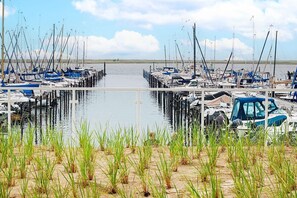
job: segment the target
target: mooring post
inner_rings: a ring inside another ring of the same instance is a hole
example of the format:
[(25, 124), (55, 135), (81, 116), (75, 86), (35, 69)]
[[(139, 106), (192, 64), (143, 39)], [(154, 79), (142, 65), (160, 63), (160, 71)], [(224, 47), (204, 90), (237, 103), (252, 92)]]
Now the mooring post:
[(9, 88), (8, 93), (8, 131), (10, 134), (11, 130), (11, 91)]
[(201, 135), (205, 134), (204, 133), (204, 100), (205, 94), (204, 90), (202, 90), (201, 97), (201, 119), (200, 117), (201, 121), (201, 125), (200, 123), (201, 127)]
[(265, 139), (264, 144), (267, 145), (267, 134), (268, 120), (268, 92), (269, 91), (265, 90)]
[(39, 112), (40, 116), (40, 136), (42, 133), (42, 95), (40, 95), (39, 99), (40, 97), (40, 114)]
[(105, 77), (106, 73), (106, 62), (104, 62), (104, 67), (103, 74)]

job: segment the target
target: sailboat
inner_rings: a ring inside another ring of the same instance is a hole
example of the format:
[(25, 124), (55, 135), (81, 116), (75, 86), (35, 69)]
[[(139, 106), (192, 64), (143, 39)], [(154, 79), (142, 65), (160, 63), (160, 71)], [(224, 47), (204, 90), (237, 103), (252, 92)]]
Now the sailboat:
[[(2, 0), (2, 36), (2, 46), (1, 50), (2, 54), (1, 69), (2, 74), (1, 78), (1, 87), (13, 87), (18, 88), (16, 87), (22, 88), (26, 88), (39, 87), (39, 85), (38, 84), (22, 83), (9, 83), (5, 82), (4, 64), (5, 60), (4, 49), (5, 46), (4, 45), (5, 42), (4, 37), (4, 0)], [(34, 94), (32, 90), (22, 90), (23, 94), (27, 96), (33, 96)], [(3, 92), (6, 92), (8, 90), (3, 90)]]

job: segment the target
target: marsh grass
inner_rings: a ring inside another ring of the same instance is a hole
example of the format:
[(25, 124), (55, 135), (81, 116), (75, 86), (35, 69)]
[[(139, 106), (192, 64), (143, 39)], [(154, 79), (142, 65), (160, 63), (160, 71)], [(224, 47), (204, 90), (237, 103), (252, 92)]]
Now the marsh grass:
[(192, 197), (198, 198), (202, 198), (203, 196), (200, 190), (192, 181), (188, 180), (187, 183), (187, 189), (191, 196)]
[[(245, 138), (238, 138), (228, 127), (224, 131), (220, 129), (220, 133), (208, 130), (208, 134), (200, 133), (199, 126), (192, 126), (193, 136), (188, 138), (192, 143), (186, 143), (184, 134), (190, 133), (179, 130), (170, 137), (164, 128), (157, 128), (154, 132), (149, 129), (142, 134), (147, 134), (140, 138), (134, 127), (113, 129), (103, 128), (95, 132), (90, 130), (86, 121), (77, 129), (77, 138), (65, 144), (62, 134), (52, 129), (45, 133), (42, 140), (42, 145), (35, 145), (35, 128), (28, 127), (25, 132), (21, 143), (19, 129), (10, 134), (0, 137), (0, 197), (8, 197), (11, 192), (18, 197), (105, 197), (116, 196), (125, 197), (140, 197), (144, 196), (161, 197), (221, 197), (225, 196), (236, 197), (296, 197), (297, 150), (293, 141), (286, 135), (268, 138), (270, 144), (266, 145), (266, 132), (259, 129), (256, 134), (251, 130)], [(59, 156), (62, 156), (61, 165), (57, 164)], [(104, 148), (100, 147), (100, 140)], [(102, 139), (98, 135), (99, 131)]]
[(20, 193), (21, 197), (24, 198), (29, 197), (28, 194), (28, 180), (27, 179), (23, 179), (21, 184)]
[(119, 166), (117, 162), (115, 157), (112, 157), (112, 159), (107, 159), (108, 167), (108, 169), (107, 170), (103, 170), (104, 174), (107, 176), (109, 183), (108, 188), (107, 186), (108, 192), (108, 193), (113, 194), (117, 193), (118, 189), (117, 185), (118, 181), (118, 178)]
[(83, 122), (80, 127), (80, 131), (78, 132), (78, 136), (80, 148), (80, 152), (81, 156), (79, 160), (79, 164), (81, 183), (83, 187), (84, 187), (88, 186), (89, 182), (89, 180), (93, 180), (94, 176), (95, 166), (95, 151), (93, 139), (93, 134), (89, 129), (87, 122)]
[(52, 131), (53, 135), (51, 137), (52, 146), (55, 154), (57, 164), (61, 164), (63, 159), (64, 142), (63, 137), (63, 133), (60, 131)]
[(0, 197), (3, 198), (9, 198), (10, 197), (11, 189), (7, 188), (7, 185), (3, 184), (0, 180)]
[(11, 187), (15, 186), (15, 179), (16, 181), (15, 175), (16, 159), (16, 157), (15, 156), (11, 156), (10, 161), (8, 164), (8, 167), (4, 169), (1, 169), (3, 173), (6, 180), (5, 179), (5, 183), (9, 189), (10, 186)]
[[(149, 178), (149, 186), (152, 197), (165, 198), (167, 197), (167, 194), (165, 186), (167, 186), (167, 190), (168, 188), (167, 184), (164, 185), (164, 180), (162, 178), (163, 176), (158, 175), (160, 174), (156, 174), (158, 181), (157, 179), (158, 183), (157, 185), (156, 181), (155, 183), (152, 178)], [(166, 181), (165, 182), (166, 184)]]
[(20, 174), (20, 179), (22, 179), (26, 178), (27, 172), (26, 156), (25, 153), (22, 153), (17, 160), (18, 165)]
[(108, 127), (107, 125), (103, 127), (102, 126), (101, 124), (98, 131), (97, 129), (96, 133), (95, 131), (96, 136), (99, 146), (99, 148), (101, 151), (105, 151), (107, 142), (107, 131)]
[(129, 161), (131, 165), (134, 169), (139, 178), (140, 178), (143, 192), (144, 196), (148, 196), (150, 195), (149, 188), (149, 181), (148, 170), (146, 168), (146, 161), (144, 156), (143, 151), (139, 150), (138, 153), (139, 157), (139, 161), (138, 162), (131, 158), (129, 158)]
[(57, 180), (55, 183), (54, 183), (52, 188), (53, 194), (55, 198), (64, 198), (69, 197), (69, 190), (66, 188), (65, 187), (60, 181), (59, 176)]
[(129, 182), (129, 176), (130, 170), (127, 164), (127, 157), (125, 156), (123, 156), (122, 163), (120, 165), (120, 174), (119, 172), (120, 182), (123, 184), (128, 184)]
[(70, 194), (71, 194), (73, 198), (77, 198), (78, 196), (78, 186), (75, 178), (73, 174), (71, 173), (67, 173), (67, 175), (65, 175), (62, 171), (61, 173), (62, 175), (65, 179), (68, 185), (68, 187), (70, 190)]
[(34, 133), (35, 129), (29, 125), (27, 128), (27, 129), (24, 136), (24, 150), (26, 157), (28, 166), (30, 164), (33, 159), (34, 149)]
[(159, 164), (158, 162), (157, 167), (162, 179), (165, 181), (166, 187), (168, 189), (170, 189), (172, 186), (172, 179), (171, 181), (172, 173), (172, 166), (170, 162), (170, 160), (168, 160), (164, 153), (163, 153), (159, 155)]
[(68, 173), (76, 173), (77, 171), (77, 164), (76, 159), (77, 161), (77, 157), (78, 151), (77, 153), (77, 148), (76, 148), (71, 145), (69, 145), (67, 149), (64, 150), (64, 154), (66, 158), (66, 162), (63, 165), (65, 169)]

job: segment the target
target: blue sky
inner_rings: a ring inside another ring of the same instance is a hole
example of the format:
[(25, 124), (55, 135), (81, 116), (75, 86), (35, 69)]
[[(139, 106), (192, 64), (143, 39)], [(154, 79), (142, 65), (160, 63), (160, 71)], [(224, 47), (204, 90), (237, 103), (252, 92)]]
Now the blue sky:
[[(270, 47), (274, 48), (274, 42), (275, 32), (278, 31), (278, 45), (277, 58), (284, 60), (296, 60), (297, 52), (296, 38), (297, 34), (297, 0), (292, 0), (14, 0), (5, 0), (5, 29), (13, 31), (22, 27), (26, 27), (26, 36), (33, 51), (41, 48), (38, 40), (51, 32), (55, 23), (58, 32), (64, 23), (65, 33), (71, 33), (69, 44), (79, 41), (79, 49), (82, 49), (83, 41), (87, 49), (87, 58), (117, 58), (154, 59), (164, 59), (164, 46), (166, 46), (167, 58), (176, 59), (176, 53), (175, 41), (179, 46), (184, 60), (192, 58), (192, 42), (189, 37), (192, 37), (192, 28), (194, 21), (197, 26), (197, 34), (203, 53), (206, 53), (206, 59), (227, 59), (234, 45), (234, 59), (243, 60), (251, 60), (254, 52), (255, 61), (259, 58), (266, 34), (271, 30), (263, 56), (263, 60), (273, 57), (274, 53), (269, 54)], [(25, 46), (20, 38), (21, 48), (25, 50)], [(6, 37), (6, 46), (9, 42), (8, 35)]]

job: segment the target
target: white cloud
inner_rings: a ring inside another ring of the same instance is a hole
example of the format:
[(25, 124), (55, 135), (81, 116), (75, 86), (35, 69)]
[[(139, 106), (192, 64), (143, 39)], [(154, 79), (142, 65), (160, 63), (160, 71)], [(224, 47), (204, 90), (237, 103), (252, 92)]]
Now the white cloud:
[[(140, 54), (144, 56), (154, 53), (159, 50), (159, 44), (157, 39), (151, 35), (143, 35), (137, 32), (125, 30), (119, 31), (121, 32), (116, 32), (113, 38), (107, 38), (98, 36), (78, 37), (80, 51), (83, 47), (83, 41), (85, 41), (87, 49), (88, 58), (109, 57), (119, 57), (123, 58), (132, 56), (135, 57), (135, 53)], [(70, 37), (69, 42), (70, 46), (76, 41), (75, 37)]]
[[(218, 30), (223, 31), (227, 30), (231, 31), (235, 26), (237, 33), (249, 38), (253, 38), (253, 22), (255, 26), (256, 39), (261, 39), (265, 38), (267, 30), (271, 24), (282, 33), (280, 35), (280, 40), (291, 40), (297, 32), (293, 31), (297, 24), (297, 14), (296, 10), (297, 4), (297, 0), (281, 0), (277, 1), (267, 0), (195, 0), (148, 0), (144, 1), (138, 0), (120, 0), (116, 1), (110, 0), (74, 0), (73, 5), (78, 10), (92, 14), (100, 19), (113, 20), (123, 20), (137, 22), (141, 24), (140, 26), (146, 28), (153, 28), (146, 24), (158, 25), (182, 23), (186, 20), (190, 19), (191, 26), (195, 21), (199, 27), (214, 30)], [(253, 15), (253, 20), (250, 20)]]
[[(4, 17), (6, 17), (15, 13), (15, 9), (5, 6), (4, 7)], [(0, 18), (2, 18), (2, 3), (0, 3), (0, 9), (1, 15), (0, 13)]]
[(216, 54), (226, 56), (225, 59), (228, 59), (229, 55), (232, 51), (234, 45), (234, 54), (232, 54), (236, 57), (233, 59), (242, 60), (246, 59), (252, 56), (253, 49), (241, 41), (237, 38), (232, 39), (226, 38), (220, 38), (222, 39), (214, 40), (210, 40), (208, 39), (200, 41), (200, 44), (201, 48), (205, 48), (205, 44), (207, 49), (213, 51), (210, 53), (214, 53), (214, 49)]

